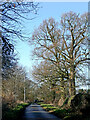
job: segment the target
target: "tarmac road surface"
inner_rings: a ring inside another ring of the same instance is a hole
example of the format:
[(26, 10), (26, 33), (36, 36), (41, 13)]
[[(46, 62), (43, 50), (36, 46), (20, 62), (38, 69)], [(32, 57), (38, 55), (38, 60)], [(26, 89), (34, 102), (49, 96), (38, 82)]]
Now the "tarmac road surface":
[(51, 114), (44, 110), (43, 109), (40, 105), (35, 104), (31, 104), (33, 105), (28, 106), (25, 110), (23, 117), (23, 120), (61, 120), (61, 119), (56, 117), (56, 116)]

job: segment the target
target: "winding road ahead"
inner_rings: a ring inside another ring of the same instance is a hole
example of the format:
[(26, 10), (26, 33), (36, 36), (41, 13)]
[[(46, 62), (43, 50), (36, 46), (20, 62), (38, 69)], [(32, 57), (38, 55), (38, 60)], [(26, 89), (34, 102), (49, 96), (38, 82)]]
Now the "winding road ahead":
[(62, 120), (53, 115), (49, 113), (44, 110), (43, 109), (40, 105), (34, 104), (31, 105), (27, 107), (23, 116), (23, 120)]

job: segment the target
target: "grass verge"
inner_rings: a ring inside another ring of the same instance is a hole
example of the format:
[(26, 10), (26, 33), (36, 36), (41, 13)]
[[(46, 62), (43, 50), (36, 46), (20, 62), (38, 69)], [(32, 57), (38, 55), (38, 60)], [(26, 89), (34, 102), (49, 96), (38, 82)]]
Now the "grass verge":
[(88, 116), (79, 115), (73, 112), (70, 108), (68, 109), (63, 109), (56, 107), (55, 107), (51, 104), (41, 104), (41, 108), (42, 106), (43, 108), (44, 109), (50, 113), (51, 113), (60, 118), (63, 120), (90, 120), (90, 118), (88, 118)]
[(18, 104), (16, 107), (11, 109), (9, 108), (5, 111), (3, 111), (2, 119), (5, 120), (21, 120), (21, 117), (24, 110), (30, 103), (21, 103), (23, 104)]

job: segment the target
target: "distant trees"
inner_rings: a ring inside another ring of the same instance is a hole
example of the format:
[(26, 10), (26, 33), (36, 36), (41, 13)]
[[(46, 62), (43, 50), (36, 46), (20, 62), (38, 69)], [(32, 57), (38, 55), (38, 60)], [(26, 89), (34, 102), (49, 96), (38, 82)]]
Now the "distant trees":
[[(69, 90), (69, 95), (71, 96), (76, 94), (76, 89), (75, 80), (78, 76), (78, 74), (81, 75), (81, 70), (80, 70), (82, 66), (81, 65), (86, 62), (89, 58), (87, 57), (89, 53), (88, 52), (86, 43), (87, 39), (87, 25), (88, 23), (87, 18), (87, 14), (80, 15), (76, 13), (72, 12), (70, 12), (62, 15), (60, 22), (61, 23), (56, 22), (53, 18), (47, 19), (49, 20), (44, 20), (42, 24), (35, 30), (32, 36), (33, 43), (35, 44), (35, 48), (33, 54), (39, 58), (41, 58), (44, 60), (49, 62), (49, 64), (52, 63), (55, 68), (56, 69), (54, 74), (53, 73), (51, 73), (52, 79), (51, 77), (51, 81), (53, 81), (52, 77), (53, 79), (55, 72), (57, 75), (57, 71), (60, 81), (60, 87), (65, 88), (66, 83)], [(48, 70), (49, 71), (48, 66), (43, 61), (44, 66), (46, 65), (46, 67)], [(42, 73), (41, 71), (39, 72), (38, 70), (38, 75), (40, 75), (40, 73), (42, 77)], [(48, 80), (46, 79), (48, 78), (44, 78), (44, 81)], [(48, 76), (48, 74), (50, 72), (46, 73)], [(52, 70), (53, 72), (53, 68), (51, 68)], [(42, 66), (41, 62), (40, 65)], [(77, 72), (78, 71), (80, 72)], [(55, 81), (55, 78), (54, 79)]]
[[(39, 83), (41, 87), (44, 86), (42, 87), (47, 86), (48, 86), (48, 88), (47, 93), (49, 96), (52, 91), (52, 99), (51, 99), (53, 103), (55, 100), (56, 93), (54, 89), (57, 85), (57, 81), (59, 81), (59, 76), (57, 72), (56, 71), (56, 67), (55, 69), (54, 65), (49, 62), (45, 61), (46, 62), (41, 62), (40, 65), (39, 64), (36, 68), (35, 66), (32, 74), (34, 78), (35, 79), (36, 79), (38, 83)], [(44, 89), (44, 90), (47, 89), (47, 87), (45, 88)], [(44, 95), (44, 91), (43, 94), (41, 95)], [(46, 92), (45, 93), (46, 95)]]
[[(9, 73), (8, 78), (7, 79), (3, 79), (2, 84), (2, 92), (3, 100), (7, 101), (6, 100), (8, 101), (6, 102), (12, 102), (8, 100), (12, 99), (15, 103), (17, 100), (22, 100), (23, 102), (23, 95), (24, 91), (23, 93), (24, 89), (24, 80), (25, 74), (24, 70), (16, 66), (14, 66), (14, 68), (12, 72), (12, 73)], [(10, 72), (11, 72), (11, 70), (9, 71), (9, 70), (8, 68), (8, 72)]]
[[(66, 83), (62, 86), (61, 84), (62, 80), (60, 76), (60, 74), (58, 70), (55, 65), (54, 66), (51, 62), (47, 61), (42, 61), (44, 62), (40, 62), (40, 64), (36, 66), (33, 67), (33, 69), (32, 74), (35, 80), (40, 84), (41, 88), (47, 91), (48, 92), (46, 92), (42, 90), (43, 91), (42, 98), (43, 98), (44, 93), (47, 97), (48, 94), (48, 100), (50, 96), (50, 98), (49, 102), (55, 103), (53, 102), (55, 102), (57, 98), (57, 94), (59, 91), (59, 95), (60, 93), (63, 98), (67, 97), (66, 96), (66, 92), (65, 94), (66, 89), (65, 87), (67, 86), (67, 82), (64, 82)], [(47, 88), (44, 88), (45, 87)], [(45, 101), (45, 98), (44, 99)]]
[[(9, 107), (14, 107), (17, 103), (24, 102), (32, 102), (34, 101), (36, 93), (35, 95), (34, 91), (35, 93), (35, 87), (36, 87), (34, 82), (30, 80), (27, 76), (27, 74), (25, 70), (25, 68), (21, 67), (17, 64), (18, 65), (14, 66), (14, 68), (11, 74), (9, 74), (7, 79), (3, 79), (2, 82), (2, 96), (3, 100), (2, 98), (3, 104), (3, 108), (5, 104), (7, 108), (7, 104)], [(24, 101), (24, 97), (25, 97), (25, 101)], [(11, 70), (10, 71), (11, 73)]]

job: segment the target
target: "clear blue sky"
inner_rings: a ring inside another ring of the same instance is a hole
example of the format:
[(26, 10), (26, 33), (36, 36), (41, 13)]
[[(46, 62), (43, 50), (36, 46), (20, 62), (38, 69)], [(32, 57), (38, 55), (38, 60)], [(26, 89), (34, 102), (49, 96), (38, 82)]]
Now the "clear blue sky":
[[(35, 28), (37, 28), (44, 19), (47, 19), (51, 17), (55, 18), (58, 22), (59, 21), (62, 14), (66, 12), (72, 11), (82, 14), (86, 12), (88, 12), (88, 3), (86, 2), (41, 2), (43, 3), (39, 3), (41, 4), (39, 5), (43, 7), (39, 9), (38, 14), (36, 17), (37, 18), (31, 21), (24, 21), (24, 27), (25, 25), (24, 32), (26, 33), (30, 36), (31, 36)], [(19, 62), (22, 66), (26, 67), (27, 71), (30, 71), (32, 69), (32, 65), (35, 64), (36, 61), (33, 61), (31, 55), (32, 55), (32, 51), (33, 47), (27, 44), (29, 43), (25, 42), (21, 42), (19, 41), (16, 48), (19, 53), (18, 55), (20, 59)]]

